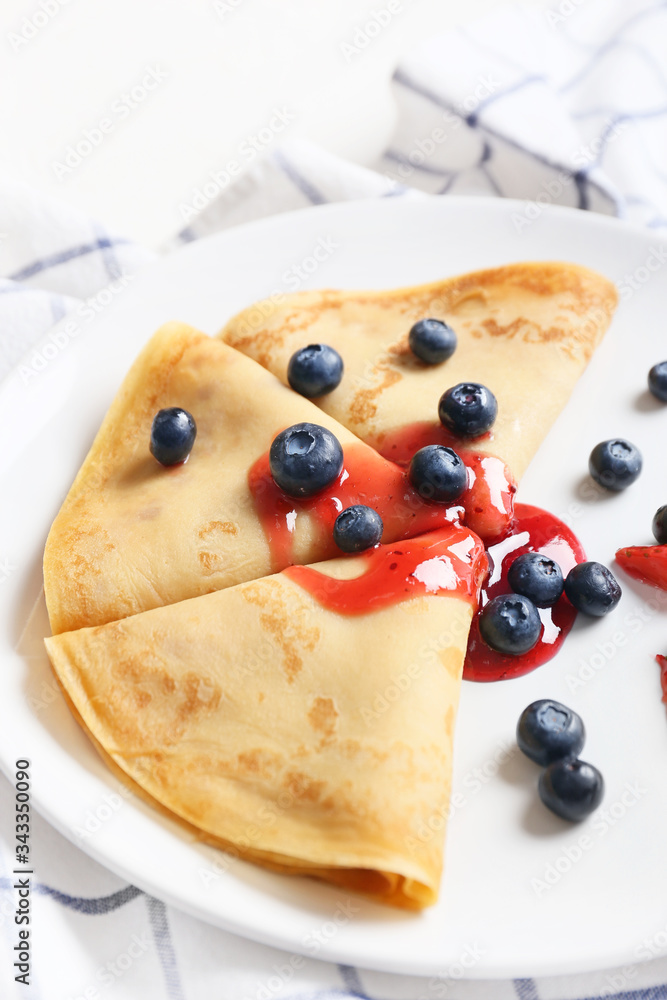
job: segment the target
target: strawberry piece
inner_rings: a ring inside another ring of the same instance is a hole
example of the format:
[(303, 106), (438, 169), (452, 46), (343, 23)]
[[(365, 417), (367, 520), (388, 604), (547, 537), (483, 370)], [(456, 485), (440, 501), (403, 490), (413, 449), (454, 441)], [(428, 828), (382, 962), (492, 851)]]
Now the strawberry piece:
[(667, 545), (654, 545), (652, 546), (635, 546), (617, 550), (615, 558), (618, 563), (628, 575), (645, 583), (667, 590)]

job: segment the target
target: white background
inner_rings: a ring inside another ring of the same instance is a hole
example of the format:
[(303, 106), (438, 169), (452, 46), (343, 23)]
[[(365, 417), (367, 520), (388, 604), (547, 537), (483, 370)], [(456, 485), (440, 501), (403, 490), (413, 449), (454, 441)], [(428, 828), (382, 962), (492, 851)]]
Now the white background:
[[(375, 38), (366, 29), (376, 13), (389, 10), (390, 0), (64, 0), (3, 0), (0, 9), (0, 171), (51, 192), (100, 219), (115, 232), (156, 247), (184, 225), (178, 206), (191, 201), (196, 188), (233, 158), (249, 163), (239, 152), (250, 137), (268, 124), (275, 108), (285, 108), (294, 118), (277, 138), (306, 136), (359, 163), (372, 163), (390, 135), (394, 116), (388, 81), (400, 55), (421, 39), (499, 6), (494, 0), (391, 0), (392, 14)], [(105, 117), (114, 126), (81, 162), (67, 171), (58, 170), (70, 145), (75, 145)], [(125, 113), (114, 110), (153, 66), (167, 77)]]

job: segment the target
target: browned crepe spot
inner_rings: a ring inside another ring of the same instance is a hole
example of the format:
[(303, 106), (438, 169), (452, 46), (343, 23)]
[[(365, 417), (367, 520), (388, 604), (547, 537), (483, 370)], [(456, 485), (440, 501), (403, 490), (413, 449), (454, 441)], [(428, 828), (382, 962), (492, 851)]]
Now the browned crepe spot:
[(308, 626), (301, 620), (312, 612), (307, 600), (302, 599), (298, 608), (290, 607), (288, 612), (276, 581), (266, 580), (261, 582), (269, 586), (251, 585), (244, 588), (243, 597), (249, 603), (256, 604), (263, 609), (259, 619), (265, 631), (271, 635), (277, 647), (282, 651), (283, 667), (289, 682), (293, 681), (302, 668), (304, 651), (313, 651), (320, 638), (320, 630), (316, 625)]
[(332, 698), (318, 696), (314, 700), (312, 705), (308, 713), (308, 720), (315, 731), (320, 733), (323, 742), (331, 740), (335, 735), (338, 717), (338, 712)]
[(249, 773), (260, 775), (266, 777), (274, 773), (276, 767), (277, 759), (276, 755), (269, 752), (263, 748), (258, 748), (242, 752), (237, 755), (239, 770)]
[(455, 677), (460, 670), (460, 659), (450, 646), (445, 649), (438, 650), (438, 656), (443, 666), (448, 672)]
[(378, 363), (374, 370), (380, 378), (376, 384), (358, 389), (349, 406), (350, 419), (355, 423), (363, 423), (373, 418), (377, 414), (378, 398), (386, 389), (400, 381), (403, 377), (401, 372)]
[(218, 554), (205, 551), (200, 551), (198, 554), (198, 558), (203, 572), (207, 574), (213, 574), (219, 569), (222, 564), (222, 559)]
[(238, 528), (232, 521), (212, 521), (198, 529), (198, 537), (202, 539), (208, 535), (219, 531), (225, 534), (235, 535), (238, 534)]
[(304, 801), (314, 803), (322, 800), (322, 793), (325, 786), (325, 782), (313, 780), (309, 775), (296, 771), (290, 771), (285, 776), (282, 782), (282, 785), (292, 800), (300, 802)]

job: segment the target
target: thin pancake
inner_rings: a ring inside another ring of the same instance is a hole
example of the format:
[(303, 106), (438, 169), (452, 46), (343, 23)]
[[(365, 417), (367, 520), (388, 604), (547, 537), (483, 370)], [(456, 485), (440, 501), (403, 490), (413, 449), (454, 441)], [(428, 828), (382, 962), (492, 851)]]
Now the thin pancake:
[[(260, 506), (274, 489), (269, 479), (259, 479), (253, 495), (248, 474), (281, 429), (304, 420), (327, 426), (339, 439), (347, 456), (354, 456), (354, 469), (344, 486), (351, 502), (381, 503), (384, 495), (395, 494), (404, 481), (401, 473), (310, 402), (283, 386), (274, 376), (241, 353), (180, 323), (169, 323), (152, 338), (130, 370), (50, 531), (44, 555), (45, 594), (53, 633), (107, 622), (270, 574), (292, 563), (314, 562), (337, 554), (329, 522), (314, 515), (309, 504), (289, 501), (282, 548), (268, 543), (273, 512)], [(187, 463), (173, 468), (161, 468), (148, 451), (152, 420), (159, 408), (182, 406), (194, 415), (199, 432)], [(444, 518), (422, 503), (420, 510), (398, 504), (385, 520), (385, 542), (425, 529)]]
[[(247, 859), (293, 874), (310, 874), (402, 908), (420, 908), (437, 900), (451, 777), (453, 733), (468, 629), (486, 562), (480, 541), (464, 529), (450, 525), (405, 545), (380, 547), (374, 554), (320, 564), (298, 578), (285, 572), (99, 627), (70, 632), (45, 640), (59, 682), (91, 736), (125, 775), (163, 806), (197, 828), (207, 838)], [(360, 588), (368, 600), (350, 614), (333, 609), (337, 593), (360, 587), (357, 579), (379, 560), (389, 568), (400, 558), (405, 586), (399, 600), (374, 608), (382, 584)]]
[[(319, 406), (367, 442), (390, 454), (390, 443), (396, 431), (419, 422), (437, 423), (438, 399), (448, 387), (467, 380), (487, 385), (498, 398), (499, 414), (491, 435), (468, 446), (501, 457), (518, 480), (566, 401), (609, 323), (617, 302), (616, 288), (607, 279), (583, 267), (565, 263), (520, 263), (424, 285), (389, 291), (316, 291), (299, 293), (252, 306), (231, 319), (219, 336), (285, 380), (290, 354), (309, 343), (322, 342), (337, 348), (346, 366), (341, 386), (318, 401)], [(459, 339), (455, 354), (442, 365), (428, 366), (414, 358), (408, 347), (408, 331), (413, 323), (424, 317), (442, 318), (452, 325)]]

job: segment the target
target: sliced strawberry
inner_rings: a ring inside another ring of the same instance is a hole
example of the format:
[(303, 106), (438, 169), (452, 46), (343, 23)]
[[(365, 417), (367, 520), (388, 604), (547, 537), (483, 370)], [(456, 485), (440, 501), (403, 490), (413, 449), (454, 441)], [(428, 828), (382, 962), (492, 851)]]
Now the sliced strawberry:
[(661, 676), (662, 698), (663, 702), (667, 703), (667, 657), (657, 653), (656, 660), (660, 666)]
[(632, 577), (648, 584), (667, 590), (667, 545), (654, 545), (652, 546), (635, 546), (618, 550), (615, 557), (620, 566)]

